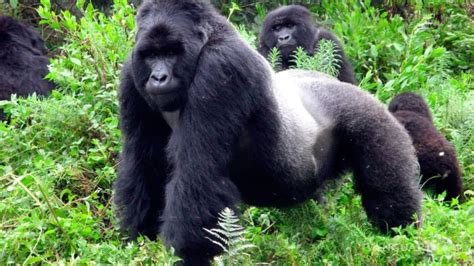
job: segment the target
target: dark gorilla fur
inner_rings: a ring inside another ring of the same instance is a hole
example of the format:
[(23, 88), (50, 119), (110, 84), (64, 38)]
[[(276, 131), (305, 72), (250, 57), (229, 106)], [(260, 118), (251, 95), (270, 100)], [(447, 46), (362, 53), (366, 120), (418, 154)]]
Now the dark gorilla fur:
[(312, 198), (316, 189), (327, 179), (338, 176), (347, 169), (353, 170), (356, 186), (369, 219), (385, 233), (395, 226), (404, 226), (415, 222), (415, 214), (421, 215), (420, 210), (421, 193), (416, 182), (416, 156), (409, 137), (403, 128), (375, 98), (354, 86), (317, 72), (290, 70), (275, 74), (264, 58), (245, 43), (231, 25), (208, 3), (191, 0), (147, 0), (141, 5), (136, 19), (138, 28), (135, 46), (122, 71), (120, 102), (121, 127), (124, 141), (114, 198), (122, 228), (128, 230), (133, 238), (142, 233), (153, 240), (160, 233), (166, 244), (172, 246), (187, 265), (208, 265), (211, 258), (222, 251), (220, 247), (211, 242), (203, 228), (216, 228), (217, 214), (226, 207), (234, 208), (240, 202), (262, 206), (292, 206)]
[[(0, 15), (0, 100), (9, 100), (12, 94), (16, 94), (19, 96), (27, 96), (36, 92), (37, 95), (46, 95), (54, 88), (54, 84), (44, 79), (48, 71), (49, 59), (45, 56), (46, 50), (43, 40), (33, 27), (24, 24), (17, 21), (10, 17)], [(0, 119), (5, 119), (4, 114), (0, 109)]]
[(389, 104), (389, 110), (407, 130), (412, 139), (417, 155), (420, 167), (420, 172), (422, 176), (422, 182), (427, 187), (434, 187), (435, 193), (439, 194), (446, 190), (446, 201), (451, 199), (462, 195), (463, 188), (460, 170), (457, 158), (453, 147), (445, 138), (442, 134), (438, 132), (433, 123), (432, 116), (429, 108), (422, 97), (413, 93), (403, 93), (396, 96)]
[(294, 31), (291, 35), (291, 39), (294, 39), (295, 43), (290, 45), (279, 48), (282, 59), (282, 69), (287, 69), (294, 64), (292, 61), (294, 52), (299, 45), (304, 48), (310, 55), (314, 54), (318, 43), (323, 39), (334, 41), (337, 47), (337, 53), (340, 60), (340, 66), (338, 79), (342, 81), (357, 85), (357, 81), (351, 64), (344, 52), (341, 44), (336, 36), (328, 30), (318, 26), (312, 22), (311, 13), (305, 7), (296, 5), (290, 5), (281, 7), (267, 14), (264, 21), (262, 30), (259, 37), (258, 50), (266, 59), (273, 47), (278, 47), (278, 39), (275, 32), (275, 27), (285, 27), (285, 25), (291, 25), (295, 27)]

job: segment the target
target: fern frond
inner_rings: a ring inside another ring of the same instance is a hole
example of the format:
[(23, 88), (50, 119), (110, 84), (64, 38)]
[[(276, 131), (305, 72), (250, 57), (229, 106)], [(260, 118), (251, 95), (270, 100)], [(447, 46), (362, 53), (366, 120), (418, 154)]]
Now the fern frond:
[(278, 48), (274, 47), (273, 47), (267, 57), (267, 58), (271, 65), (274, 70), (275, 71), (277, 72), (281, 70), (282, 66), (282, 61), (281, 54)]
[(299, 69), (303, 69), (317, 71), (336, 77), (339, 75), (339, 71), (341, 59), (338, 53), (338, 46), (334, 41), (330, 40), (322, 39), (317, 45), (315, 54), (312, 56), (307, 54), (306, 50), (299, 46), (294, 52), (292, 62), (296, 63), (295, 64), (295, 68)]
[(238, 261), (240, 255), (249, 255), (242, 252), (245, 250), (256, 246), (250, 243), (245, 237), (245, 228), (239, 224), (239, 219), (236, 215), (233, 210), (229, 208), (224, 208), (218, 215), (218, 220), (217, 224), (218, 228), (206, 229), (208, 228), (203, 228), (209, 235), (208, 239), (213, 243), (217, 245), (223, 249), (224, 253), (218, 260), (224, 263), (222, 265), (227, 265), (238, 264), (232, 261)]
[(322, 39), (318, 44), (317, 51), (314, 56), (315, 60), (318, 64), (316, 70), (336, 77), (339, 73), (341, 59), (338, 53), (337, 53), (339, 48), (335, 42), (331, 40)]

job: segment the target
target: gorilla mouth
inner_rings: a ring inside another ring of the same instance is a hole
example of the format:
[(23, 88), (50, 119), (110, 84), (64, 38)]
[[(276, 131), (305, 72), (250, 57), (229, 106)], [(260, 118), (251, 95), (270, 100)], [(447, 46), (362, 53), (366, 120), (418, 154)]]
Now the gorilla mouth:
[(281, 55), (284, 60), (291, 58), (291, 57), (295, 51), (297, 47), (294, 45), (287, 44), (277, 47), (280, 51)]
[(292, 51), (295, 51), (297, 47), (296, 45), (292, 44), (283, 44), (276, 47), (280, 50), (281, 53), (286, 54), (290, 54), (294, 52)]
[(153, 90), (151, 93), (155, 95), (164, 95), (172, 93), (176, 91), (176, 88), (166, 88), (168, 89)]
[(158, 96), (170, 94), (175, 92), (178, 91), (179, 87), (179, 83), (176, 79), (172, 79), (169, 83), (163, 86), (157, 86), (157, 85), (150, 82), (148, 82), (146, 86), (146, 90), (149, 94)]
[(287, 43), (283, 44), (279, 44), (278, 43), (277, 48), (281, 49), (282, 48), (287, 48), (291, 47), (291, 48), (295, 47), (295, 45), (291, 43)]

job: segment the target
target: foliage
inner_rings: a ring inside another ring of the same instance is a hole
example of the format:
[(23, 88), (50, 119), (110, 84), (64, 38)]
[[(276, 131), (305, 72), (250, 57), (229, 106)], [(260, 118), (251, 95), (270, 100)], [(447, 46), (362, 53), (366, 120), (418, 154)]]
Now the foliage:
[(84, 16), (79, 20), (67, 11), (56, 14), (47, 0), (42, 0), (39, 12), (45, 23), (66, 36), (64, 45), (60, 49), (58, 57), (52, 60), (50, 77), (59, 85), (59, 89), (46, 99), (31, 97), (27, 99), (14, 98), (4, 106), (11, 116), (10, 124), (0, 123), (0, 142), (3, 148), (0, 157), (0, 264), (35, 263), (98, 263), (113, 264), (136, 261), (173, 261), (173, 256), (167, 252), (161, 244), (142, 240), (137, 243), (124, 244), (123, 237), (119, 234), (111, 207), (111, 186), (116, 174), (117, 155), (120, 149), (120, 134), (118, 127), (116, 91), (120, 66), (133, 43), (134, 11), (124, 0), (116, 0), (113, 15), (108, 17), (98, 12), (90, 5), (84, 6), (84, 1), (78, 1), (77, 5)]
[(288, 209), (250, 208), (244, 214), (247, 230), (253, 233), (253, 243), (259, 248), (252, 253), (254, 261), (262, 261), (275, 263), (284, 262), (289, 265), (379, 265), (398, 264), (402, 265), (423, 264), (471, 264), (474, 260), (473, 254), (470, 247), (474, 240), (474, 220), (472, 213), (474, 206), (473, 200), (463, 204), (453, 203), (452, 206), (441, 201), (427, 196), (423, 203), (424, 223), (420, 231), (412, 227), (408, 227), (392, 238), (381, 234), (369, 223), (361, 205), (361, 197), (355, 193), (349, 175), (342, 180), (330, 185), (331, 193), (328, 194), (324, 206), (312, 201), (295, 208)]
[(281, 54), (278, 48), (274, 47), (273, 47), (267, 57), (267, 59), (274, 70), (278, 72), (279, 71), (281, 71), (282, 63)]
[[(424, 96), (433, 112), (435, 124), (455, 147), (463, 172), (466, 202), (443, 203), (439, 198), (425, 197), (423, 204), (424, 223), (421, 229), (408, 228), (391, 237), (380, 234), (367, 220), (349, 176), (329, 186), (325, 205), (312, 201), (287, 210), (242, 206), (242, 223), (246, 228), (244, 235), (256, 248), (240, 252), (229, 261), (250, 264), (266, 263), (295, 265), (344, 264), (356, 265), (391, 264), (473, 264), (474, 222), (474, 115), (473, 48), (474, 38), (472, 20), (463, 1), (410, 1), (410, 16), (405, 18), (370, 5), (365, 1), (326, 1), (310, 7), (316, 16), (340, 38), (348, 57), (353, 63), (362, 88), (384, 101), (403, 91), (413, 91)], [(116, 164), (121, 145), (118, 127), (117, 89), (121, 65), (133, 45), (134, 9), (124, 0), (116, 0), (109, 17), (81, 1), (76, 2), (81, 18), (66, 11), (56, 12), (49, 0), (42, 0), (38, 11), (43, 24), (64, 35), (64, 42), (55, 52), (49, 77), (59, 85), (51, 96), (43, 99), (33, 96), (26, 99), (14, 97), (1, 103), (11, 117), (11, 122), (0, 124), (0, 264), (172, 264), (178, 260), (161, 242), (141, 238), (136, 242), (127, 242), (126, 237), (119, 232), (111, 204), (111, 186), (116, 177)], [(256, 36), (253, 32), (269, 8), (277, 6), (280, 2), (258, 3), (252, 24), (236, 26), (251, 46), (255, 44)], [(255, 1), (235, 1), (243, 12), (256, 7)], [(234, 9), (231, 21), (239, 22), (241, 12)], [(225, 223), (235, 224), (232, 219)]]
[(245, 228), (239, 224), (240, 221), (233, 210), (229, 208), (225, 208), (219, 213), (217, 227), (211, 229), (203, 228), (209, 235), (208, 239), (213, 243), (221, 247), (225, 254), (216, 259), (220, 265), (237, 265), (243, 263), (241, 260), (243, 255), (249, 255), (243, 252), (244, 250), (255, 247), (255, 246), (249, 243), (245, 236)]
[[(292, 56), (292, 60), (295, 64), (292, 68), (311, 70), (318, 71), (332, 76), (337, 77), (339, 73), (340, 61), (340, 57), (337, 53), (337, 47), (336, 43), (330, 40), (322, 39), (317, 45), (315, 55), (309, 55), (303, 47), (297, 47)], [(282, 70), (282, 60), (280, 52), (277, 47), (273, 47), (267, 57), (267, 59), (274, 70), (278, 72)]]
[(249, 31), (246, 26), (241, 24), (242, 25), (235, 25), (236, 30), (238, 31), (240, 35), (247, 43), (249, 45), (254, 49), (256, 49), (256, 36)]
[[(474, 99), (474, 65), (472, 45), (474, 41), (473, 23), (468, 14), (469, 10), (462, 1), (439, 1), (426, 5), (416, 1), (413, 5), (414, 10), (409, 22), (397, 15), (391, 16), (387, 13), (369, 5), (367, 0), (363, 3), (353, 0), (346, 3), (336, 1), (326, 2), (322, 5), (327, 19), (336, 35), (342, 40), (346, 54), (353, 64), (361, 87), (372, 92), (383, 101), (387, 101), (399, 92), (412, 91), (422, 95), (426, 98), (434, 114), (435, 124), (455, 146), (464, 172), (464, 182), (467, 189), (474, 189), (474, 158), (473, 154), (474, 144), (474, 120), (474, 110), (472, 106)], [(442, 11), (453, 15), (453, 19), (441, 21), (438, 15)]]
[(336, 53), (337, 45), (333, 41), (324, 39), (318, 42), (316, 51), (313, 56), (307, 54), (305, 50), (301, 47), (298, 47), (294, 55), (295, 68), (302, 69), (318, 71), (332, 76), (337, 77), (339, 73), (340, 61), (340, 56)]

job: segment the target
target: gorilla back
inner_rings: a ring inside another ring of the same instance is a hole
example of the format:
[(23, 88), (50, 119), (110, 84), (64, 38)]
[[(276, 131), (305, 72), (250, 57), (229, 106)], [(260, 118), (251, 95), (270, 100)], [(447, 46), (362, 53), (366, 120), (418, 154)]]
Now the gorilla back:
[[(44, 79), (48, 72), (49, 59), (45, 56), (46, 50), (43, 40), (33, 27), (24, 24), (17, 21), (10, 17), (0, 15), (0, 100), (10, 100), (11, 94), (16, 94), (24, 97), (34, 93), (38, 95), (46, 95), (54, 88), (54, 84)], [(3, 111), (0, 108), (0, 120), (4, 119)]]
[(309, 199), (324, 180), (337, 175), (346, 169), (339, 165), (348, 165), (353, 170), (356, 184), (369, 218), (384, 232), (395, 226), (404, 226), (416, 221), (414, 214), (420, 214), (420, 192), (416, 183), (416, 158), (408, 135), (384, 107), (371, 96), (355, 87), (319, 73), (293, 70), (274, 74), (265, 59), (246, 44), (224, 18), (218, 14), (210, 4), (197, 1), (148, 0), (143, 3), (137, 15), (137, 43), (123, 69), (120, 94), (121, 126), (124, 140), (119, 176), (115, 186), (115, 199), (122, 228), (129, 230), (133, 238), (142, 233), (153, 239), (158, 234), (182, 256), (186, 265), (207, 265), (212, 257), (222, 251), (220, 247), (211, 242), (203, 228), (216, 228), (217, 214), (226, 207), (234, 208), (239, 201), (266, 206), (289, 206)]

